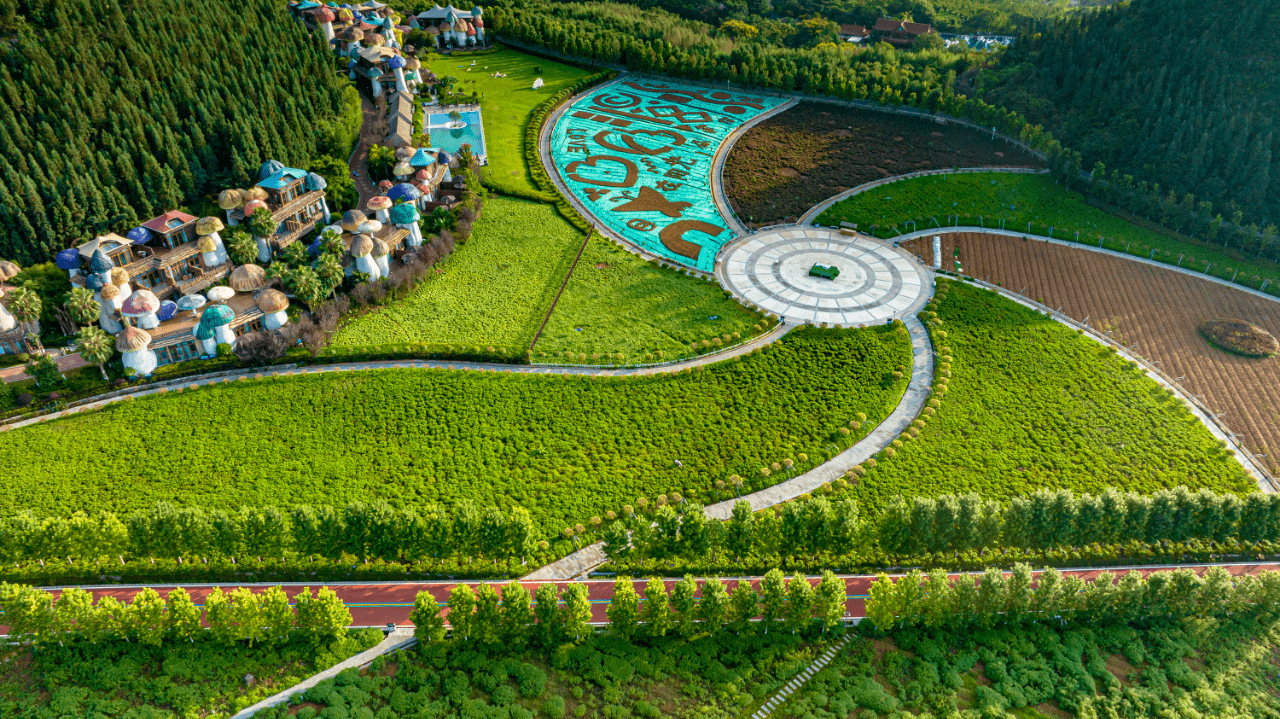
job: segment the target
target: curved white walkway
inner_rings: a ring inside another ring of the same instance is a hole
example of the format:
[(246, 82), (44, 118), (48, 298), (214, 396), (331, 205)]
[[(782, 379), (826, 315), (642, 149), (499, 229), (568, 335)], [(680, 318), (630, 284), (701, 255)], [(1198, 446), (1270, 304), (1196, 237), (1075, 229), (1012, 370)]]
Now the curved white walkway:
[(762, 114), (740, 126), (722, 142), (713, 159), (710, 184), (714, 200), (721, 214), (726, 220), (730, 230), (740, 236), (745, 235), (750, 232), (738, 219), (732, 208), (723, 185), (723, 172), (727, 157), (738, 140), (748, 131), (760, 123), (797, 105), (799, 100), (792, 98), (785, 103)]

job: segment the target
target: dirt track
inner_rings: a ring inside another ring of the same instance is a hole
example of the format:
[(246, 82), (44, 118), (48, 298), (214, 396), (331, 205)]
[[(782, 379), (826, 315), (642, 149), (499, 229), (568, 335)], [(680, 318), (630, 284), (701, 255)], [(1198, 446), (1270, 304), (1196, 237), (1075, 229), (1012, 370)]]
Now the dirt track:
[[(1183, 385), (1221, 415), (1223, 422), (1240, 435), (1249, 450), (1266, 455), (1262, 460), (1274, 474), (1280, 466), (1280, 358), (1254, 359), (1235, 356), (1209, 346), (1195, 330), (1202, 321), (1217, 318), (1241, 318), (1280, 336), (1280, 303), (1189, 275), (1078, 248), (983, 233), (942, 233), (944, 268), (957, 246), (964, 273), (1002, 286), (1043, 303), (1103, 331), (1114, 331), (1114, 336), (1142, 356), (1160, 363), (1159, 367), (1172, 378), (1184, 377)], [(903, 247), (932, 263), (931, 239), (903, 242)]]

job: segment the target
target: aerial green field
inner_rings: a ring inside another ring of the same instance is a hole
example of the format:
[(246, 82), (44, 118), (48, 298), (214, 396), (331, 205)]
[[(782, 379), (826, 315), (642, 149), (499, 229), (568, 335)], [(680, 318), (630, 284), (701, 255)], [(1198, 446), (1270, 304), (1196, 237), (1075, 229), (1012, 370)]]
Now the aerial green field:
[(334, 347), (419, 343), (456, 343), (528, 348), (584, 238), (560, 217), (551, 205), (505, 198), (490, 197), (469, 241), (457, 247), (451, 258), (437, 267), (439, 274), (423, 282), (406, 298), (350, 322), (334, 337)]
[[(1087, 204), (1081, 194), (1065, 190), (1046, 175), (991, 173), (970, 173), (916, 178), (891, 183), (857, 195), (834, 205), (816, 219), (817, 225), (834, 226), (843, 221), (857, 223), (862, 230), (887, 238), (919, 229), (956, 223), (947, 216), (959, 215), (959, 224), (994, 228), (1002, 218), (1007, 231), (1030, 232), (1046, 236), (1052, 227), (1056, 239), (1074, 240), (1078, 229), (1081, 242), (1095, 247), (1103, 237), (1103, 247), (1202, 271), (1229, 280), (1257, 289), (1264, 280), (1280, 280), (1280, 268), (1266, 261), (1228, 253), (1221, 248), (1184, 242), (1138, 226)], [(916, 221), (914, 227), (905, 222)]]
[(864, 506), (881, 507), (892, 497), (972, 492), (1001, 500), (1042, 490), (1063, 488), (1097, 495), (1109, 488), (1147, 493), (1180, 485), (1246, 493), (1256, 487), (1247, 474), (1185, 406), (1138, 369), (1094, 341), (1030, 309), (968, 283), (942, 280), (933, 305), (942, 323), (933, 341), (941, 357), (938, 375), (950, 379), (933, 416), (924, 423), (917, 438), (902, 442), (891, 459), (882, 456), (854, 491)]
[[(531, 112), (537, 105), (578, 80), (589, 75), (588, 71), (509, 49), (503, 48), (494, 53), (469, 57), (463, 54), (457, 58), (444, 57), (431, 63), (429, 69), (439, 77), (452, 76), (461, 80), (454, 88), (456, 92), (479, 92), (489, 166), (486, 170), (485, 180), (500, 192), (519, 193), (539, 193), (529, 176), (524, 153), (524, 134)], [(531, 86), (539, 76), (545, 82), (544, 87), (534, 90)], [(495, 72), (507, 75), (499, 78), (491, 77)]]
[(595, 354), (623, 355), (622, 361), (636, 363), (670, 360), (694, 354), (688, 344), (730, 335), (727, 344), (735, 344), (763, 330), (760, 317), (733, 299), (715, 282), (701, 280), (656, 266), (602, 238), (593, 235), (536, 346), (534, 362), (571, 362), (584, 353), (593, 365), (602, 361), (590, 359)]
[[(896, 367), (911, 363), (906, 332), (883, 326), (864, 330), (797, 330), (760, 353), (685, 374), (623, 379), (431, 370), (379, 370), (238, 382), (118, 403), (103, 411), (0, 434), (0, 474), (9, 480), (0, 498), (0, 514), (29, 509), (42, 514), (147, 507), (159, 499), (223, 509), (245, 505), (334, 504), (383, 498), (398, 506), (452, 502), (465, 497), (482, 506), (524, 505), (544, 531), (582, 522), (645, 497), (678, 491), (689, 497), (706, 496), (716, 482), (737, 473), (758, 487), (785, 478), (782, 472), (764, 478), (758, 468), (793, 458), (799, 469), (849, 445), (896, 406), (908, 380), (893, 376)], [(846, 431), (859, 414), (866, 414), (863, 430)], [(142, 432), (156, 441), (133, 441)]]

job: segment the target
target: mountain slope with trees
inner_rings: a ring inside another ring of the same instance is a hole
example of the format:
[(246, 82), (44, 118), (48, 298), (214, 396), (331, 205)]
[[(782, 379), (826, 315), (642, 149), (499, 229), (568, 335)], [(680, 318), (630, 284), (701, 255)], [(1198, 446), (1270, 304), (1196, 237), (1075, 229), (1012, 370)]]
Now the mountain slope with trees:
[(1124, 185), (1124, 173), (1162, 197), (1172, 192), (1180, 202), (1191, 192), (1196, 209), (1207, 219), (1216, 215), (1263, 225), (1280, 220), (1280, 130), (1275, 119), (1280, 113), (1280, 5), (1256, 0), (1134, 0), (1111, 9), (1079, 15), (1047, 32), (1014, 45), (998, 69), (981, 72), (975, 82), (979, 98), (1020, 113), (1034, 124), (1041, 124), (1066, 146), (1081, 153), (1086, 171), (1100, 161)]
[(290, 19), (283, 3), (268, 0), (123, 1), (51, 0), (5, 0), (0, 11), (0, 177), (0, 256), (25, 265), (49, 259), (55, 251), (108, 230), (123, 231), (165, 210), (192, 203), (228, 185), (244, 186), (263, 160), (271, 158), (305, 168), (315, 154), (327, 151), (344, 156), (349, 129), (336, 118), (351, 100), (321, 39)]

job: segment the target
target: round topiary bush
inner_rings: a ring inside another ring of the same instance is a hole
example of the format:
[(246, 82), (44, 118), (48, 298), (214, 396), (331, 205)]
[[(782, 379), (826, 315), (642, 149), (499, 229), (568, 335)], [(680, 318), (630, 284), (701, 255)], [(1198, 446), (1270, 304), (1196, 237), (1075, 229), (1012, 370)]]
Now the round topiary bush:
[(1273, 356), (1280, 352), (1280, 342), (1266, 330), (1244, 320), (1225, 318), (1205, 321), (1197, 328), (1199, 332), (1211, 345), (1230, 353), (1247, 357), (1262, 358)]

